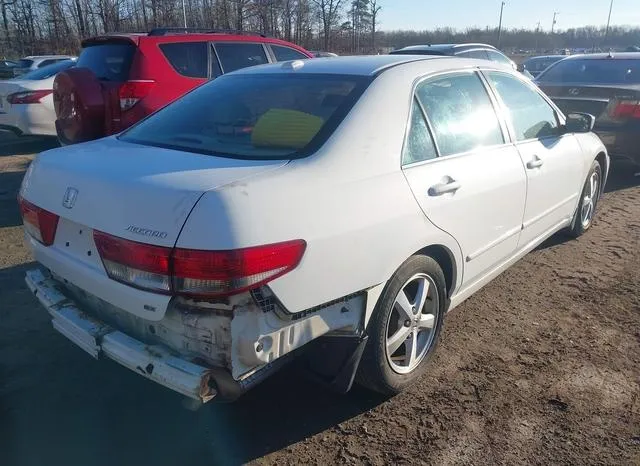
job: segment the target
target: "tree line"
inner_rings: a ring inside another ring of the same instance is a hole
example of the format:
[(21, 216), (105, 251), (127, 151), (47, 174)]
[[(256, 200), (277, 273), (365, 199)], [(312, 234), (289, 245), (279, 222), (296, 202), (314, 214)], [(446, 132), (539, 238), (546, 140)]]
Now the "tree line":
[(113, 32), (145, 32), (157, 27), (188, 27), (222, 30), (245, 30), (263, 33), (294, 42), (310, 50), (321, 50), (352, 54), (385, 52), (389, 49), (415, 44), (450, 42), (484, 42), (510, 49), (542, 49), (574, 47), (593, 48), (619, 47), (640, 44), (640, 28), (614, 27), (605, 32), (604, 28), (586, 27), (552, 33), (535, 30), (506, 30), (501, 33), (501, 44), (496, 44), (498, 34), (495, 28), (474, 28), (461, 31), (446, 27), (422, 31), (380, 31), (381, 18), (384, 12), (379, 0), (0, 0), (1, 25), (0, 42), (0, 56), (11, 57), (48, 53), (77, 53), (82, 38)]

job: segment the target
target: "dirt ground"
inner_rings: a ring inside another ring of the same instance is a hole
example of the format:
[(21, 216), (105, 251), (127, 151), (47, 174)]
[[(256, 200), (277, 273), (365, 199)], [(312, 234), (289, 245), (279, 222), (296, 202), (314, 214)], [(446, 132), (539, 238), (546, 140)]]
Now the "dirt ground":
[(620, 165), (613, 172), (593, 229), (577, 241), (554, 237), (446, 317), (443, 339), (428, 375), (408, 392), (387, 400), (359, 388), (342, 397), (313, 385), (293, 369), (285, 369), (234, 404), (209, 404), (195, 412), (184, 409), (178, 396), (109, 361), (95, 361), (54, 331), (47, 316), (24, 286), (23, 272), (34, 265), (22, 243), (22, 229), (15, 198), (30, 152), (41, 150), (47, 142), (0, 140), (0, 465), (150, 465), (303, 464), (640, 464), (640, 177), (633, 177), (628, 166)]

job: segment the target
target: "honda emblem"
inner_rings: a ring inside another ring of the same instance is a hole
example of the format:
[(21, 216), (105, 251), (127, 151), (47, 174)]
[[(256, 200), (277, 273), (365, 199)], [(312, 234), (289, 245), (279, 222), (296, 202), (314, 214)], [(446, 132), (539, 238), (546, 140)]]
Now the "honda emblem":
[(78, 195), (78, 191), (77, 189), (72, 187), (68, 187), (63, 198), (62, 204), (65, 208), (70, 209), (74, 207)]

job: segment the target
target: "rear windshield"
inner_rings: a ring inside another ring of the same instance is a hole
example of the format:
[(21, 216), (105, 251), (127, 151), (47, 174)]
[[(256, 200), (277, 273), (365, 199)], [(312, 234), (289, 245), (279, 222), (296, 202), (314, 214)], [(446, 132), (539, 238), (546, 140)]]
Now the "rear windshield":
[(288, 159), (302, 157), (312, 152), (329, 137), (355, 103), (370, 81), (368, 77), (332, 75), (286, 75), (278, 73), (223, 76), (196, 89), (154, 115), (134, 126), (120, 136), (123, 141), (232, 158), (251, 159)]
[(92, 45), (88, 46), (83, 49), (77, 61), (77, 67), (84, 67), (88, 68), (96, 75), (98, 79), (105, 81), (127, 81), (132, 60), (136, 49), (135, 45), (128, 43), (104, 43), (106, 44)]
[(60, 72), (75, 66), (76, 62), (73, 60), (64, 60), (38, 69), (22, 75), (20, 79), (27, 80), (40, 80), (49, 78), (55, 75)]
[(18, 67), (23, 68), (28, 68), (32, 66), (33, 62), (33, 60), (27, 59), (20, 59), (18, 62)]
[(560, 82), (593, 84), (640, 84), (640, 60), (628, 59), (569, 59), (560, 61), (555, 64), (538, 77), (538, 81), (545, 82), (562, 83)]

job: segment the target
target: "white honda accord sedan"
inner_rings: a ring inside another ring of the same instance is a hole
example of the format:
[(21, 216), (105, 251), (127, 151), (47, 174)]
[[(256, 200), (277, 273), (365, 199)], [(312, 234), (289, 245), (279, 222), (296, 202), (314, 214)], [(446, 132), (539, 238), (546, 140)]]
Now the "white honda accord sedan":
[(243, 69), (202, 86), (118, 136), (41, 153), (28, 168), (19, 197), (27, 240), (41, 268), (26, 273), (29, 287), (51, 315), (54, 328), (94, 357), (107, 357), (159, 383), (196, 400), (233, 399), (296, 356), (323, 383), (344, 392), (355, 380), (385, 394), (396, 394), (428, 370), (428, 362), (438, 342), (445, 312), (455, 307), (554, 233), (563, 230), (577, 237), (589, 229), (610, 167), (606, 148), (591, 131), (594, 117), (584, 114), (563, 115), (530, 81), (501, 64), (456, 58), (399, 55), (296, 61)]

